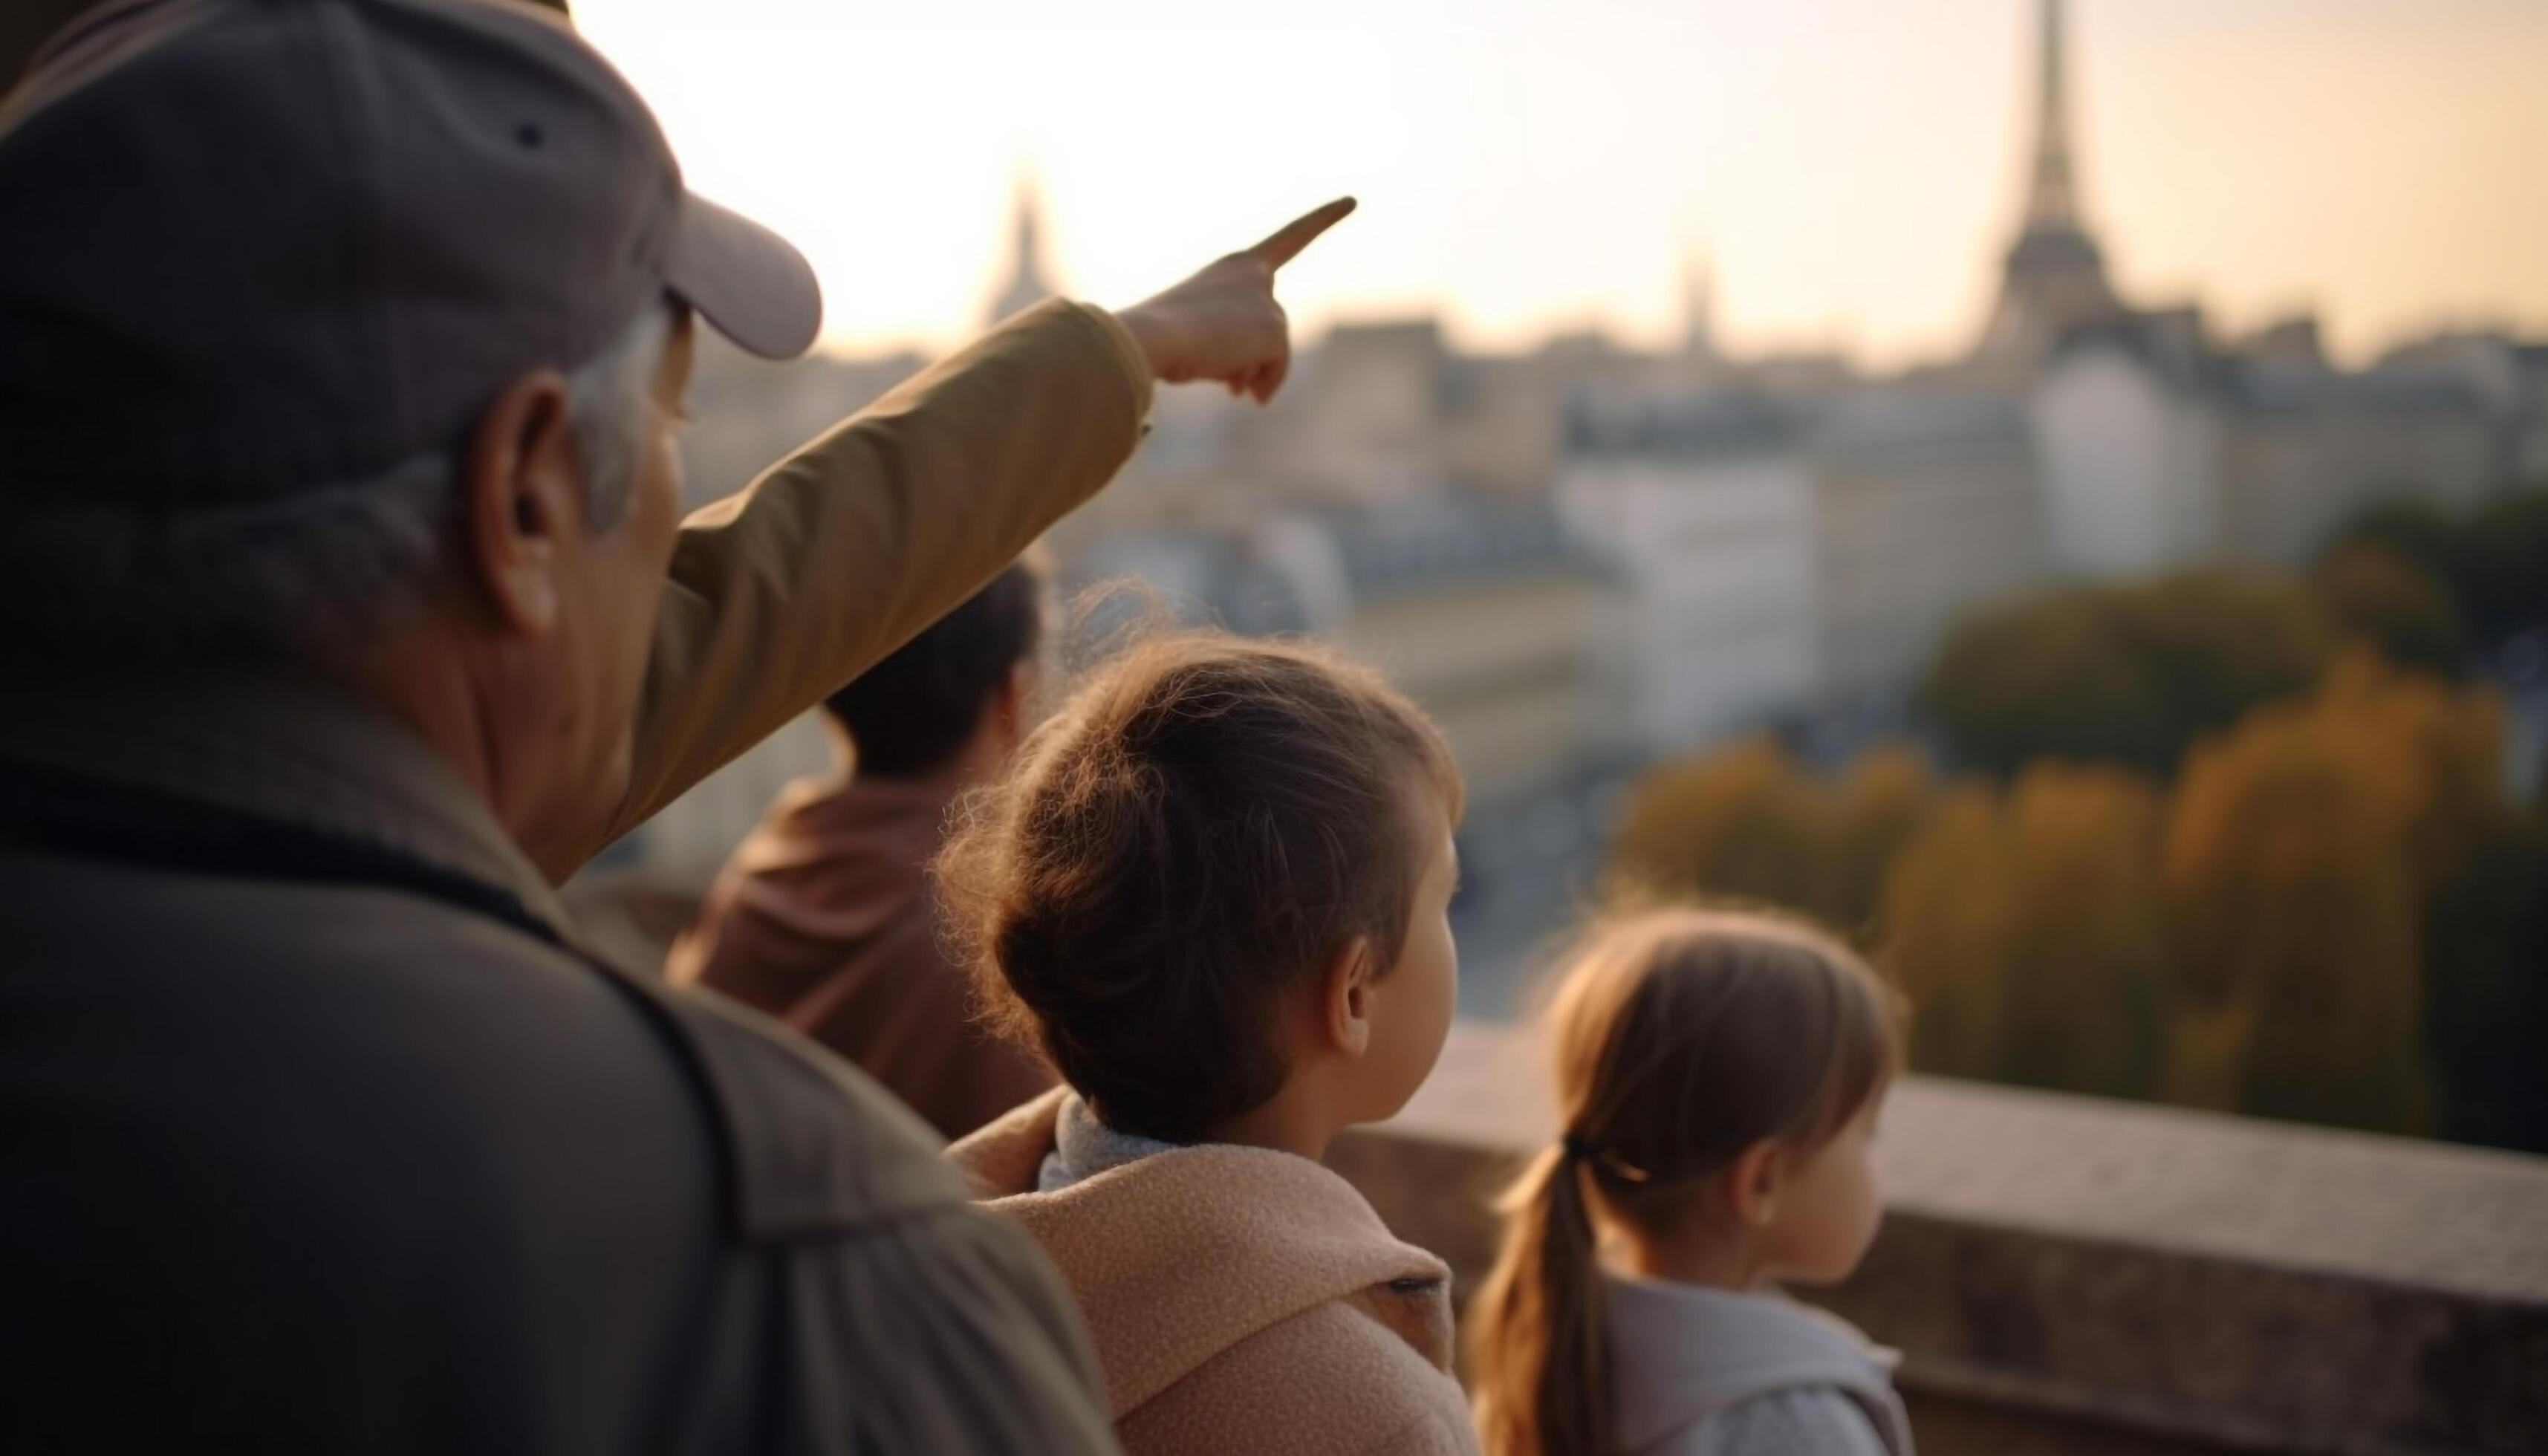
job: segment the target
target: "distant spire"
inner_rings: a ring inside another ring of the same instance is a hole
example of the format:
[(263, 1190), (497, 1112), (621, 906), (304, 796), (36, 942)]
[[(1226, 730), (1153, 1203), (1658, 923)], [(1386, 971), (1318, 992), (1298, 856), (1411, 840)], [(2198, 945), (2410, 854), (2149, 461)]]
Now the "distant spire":
[(1041, 203), (1033, 173), (1022, 168), (1018, 175), (1013, 198), (1012, 234), (1014, 251), (1006, 278), (993, 295), (986, 322), (996, 322), (1059, 293), (1044, 259)]
[(2036, 149), (2027, 222), (2030, 229), (2075, 228), (2080, 223), (2074, 179), (2067, 97), (2065, 16), (2062, 0), (2041, 0), (2041, 70)]
[(1715, 352), (1713, 332), (1716, 278), (1712, 257), (1703, 246), (1692, 246), (1684, 253), (1682, 280), (1682, 303), (1684, 330), (1684, 349), (1691, 355), (1712, 357)]
[(1040, 203), (1031, 174), (1022, 174), (1018, 180), (1013, 207), (1014, 247), (1019, 273), (1036, 274), (1042, 272), (1041, 216)]

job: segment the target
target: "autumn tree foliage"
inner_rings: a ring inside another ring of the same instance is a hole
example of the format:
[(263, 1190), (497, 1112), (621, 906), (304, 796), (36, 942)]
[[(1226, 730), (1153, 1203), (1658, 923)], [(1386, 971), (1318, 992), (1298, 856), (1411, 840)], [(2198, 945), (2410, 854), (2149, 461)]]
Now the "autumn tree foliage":
[(2389, 504), (2369, 510), (2339, 531), (2328, 549), (2328, 561), (2366, 543), (2391, 551), (2447, 592), (2478, 645), (2490, 648), (2522, 633), (2548, 628), (2548, 489), (2535, 489), (2489, 503), (2462, 517), (2419, 503)]
[(2505, 702), (2487, 679), (2548, 640), (2548, 491), (2453, 516), (2424, 505), (2385, 505), (2348, 525), (2305, 576), (2213, 570), (2136, 584), (2071, 586), (1984, 609), (1949, 635), (1916, 694), (1939, 761), (1967, 777), (1940, 777), (1922, 750), (1883, 747), (1829, 777), (1811, 773), (1769, 738), (1660, 768), (1639, 786), (1613, 858), (1614, 881), (1648, 892), (1770, 901), (1822, 917), (1876, 953), (1914, 1000), (1913, 1065), (1941, 1073), (2548, 1151), (2548, 766), (2529, 805), (2512, 798)]
[(1774, 740), (1764, 737), (1746, 741), (1715, 754), (1666, 765), (1650, 774), (1636, 786), (1612, 852), (1612, 879), (1622, 893), (1707, 896), (1764, 902), (1809, 911), (1820, 909), (1828, 828), (1821, 788), (1800, 774), (1791, 756)]
[(1866, 942), (1878, 933), (1886, 874), (1896, 858), (1927, 829), (1947, 800), (1924, 756), (1907, 746), (1893, 745), (1874, 749), (1856, 760), (1831, 794), (1821, 901), (1813, 910), (1824, 919)]
[(2269, 700), (2191, 746), (2174, 783), (2111, 764), (2036, 760), (2011, 777), (1941, 781), (1910, 749), (1886, 749), (1824, 778), (1767, 739), (1662, 769), (1641, 785), (1616, 850), (1618, 878), (1651, 892), (1778, 902), (1856, 931), (1913, 1000), (1912, 1065), (1923, 1071), (2391, 1132), (2426, 1132), (2518, 1147), (2548, 1142), (2548, 819), (2513, 805), (2504, 783), (2506, 717), (2498, 692), (2401, 669), (2359, 646), (2339, 654), (2311, 690)]
[(1880, 748), (1860, 758), (1836, 782), (1810, 775), (1774, 739), (1752, 738), (1717, 753), (1663, 766), (1638, 783), (1612, 852), (1613, 892), (1636, 897), (1698, 897), (1772, 904), (1805, 913), (1861, 940), (1873, 930), (1886, 872), (1900, 848), (1918, 835), (1938, 808), (1941, 793), (1922, 755), (1905, 747)]
[(2392, 548), (2376, 542), (2358, 541), (2342, 546), (2322, 559), (2312, 573), (2311, 584), (2338, 634), (2373, 650), (2396, 665), (2454, 681), (2465, 678), (2475, 664), (2472, 634), (2459, 602), (2445, 587)]
[(2126, 586), (2071, 587), (1980, 612), (1950, 633), (1920, 687), (1918, 701), (1956, 764), (2006, 778), (2038, 759), (2108, 763), (2168, 777), (2196, 738), (2223, 730), (2259, 704), (2305, 692), (2323, 673), (2339, 637), (2323, 606), (2303, 583), (2264, 574), (2208, 572)]
[(2048, 765), (2029, 770), (2003, 794), (1975, 785), (1962, 790), (1903, 855), (1886, 886), (1883, 961), (1915, 1002), (1913, 1064), (1931, 1070), (2067, 1091), (2146, 1099), (2157, 1092), (2162, 1052), (2162, 999), (2171, 971), (2155, 866), (2163, 814), (2159, 793), (2150, 781), (2121, 770)]
[(2285, 1118), (2401, 1133), (2424, 1132), (2429, 1122), (2419, 937), (2423, 867), (2409, 829), (2435, 811), (2433, 778), (2415, 753), (2413, 708), (2382, 698), (2395, 684), (2354, 684), (2303, 703), (2266, 709), (2194, 754), (2182, 783), (2164, 851), (2163, 876), (2177, 949), (2176, 1048), (2171, 1087), (2181, 1099)]

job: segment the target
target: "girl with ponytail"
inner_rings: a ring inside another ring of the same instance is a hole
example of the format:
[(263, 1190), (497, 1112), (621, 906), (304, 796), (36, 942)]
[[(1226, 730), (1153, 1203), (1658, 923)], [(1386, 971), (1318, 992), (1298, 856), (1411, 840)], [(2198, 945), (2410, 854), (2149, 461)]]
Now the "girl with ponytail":
[(1471, 1314), (1480, 1429), (1490, 1456), (1911, 1456), (1908, 1421), (1886, 1374), (1886, 1357), (1846, 1324), (1783, 1299), (1774, 1283), (1827, 1284), (1846, 1278), (1866, 1252), (1881, 1214), (1868, 1151), (1877, 1110), (1900, 1061), (1897, 1002), (1865, 963), (1842, 944), (1800, 923), (1765, 914), (1675, 908), (1620, 918), (1594, 929), (1564, 961), (1548, 1021), (1564, 1134), (1512, 1188), (1502, 1251)]

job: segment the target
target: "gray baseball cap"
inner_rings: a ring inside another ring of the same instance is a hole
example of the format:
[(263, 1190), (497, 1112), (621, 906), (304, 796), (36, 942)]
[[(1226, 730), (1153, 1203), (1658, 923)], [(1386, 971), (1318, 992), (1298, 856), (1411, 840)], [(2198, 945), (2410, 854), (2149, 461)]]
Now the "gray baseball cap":
[(368, 476), (423, 450), (454, 444), (500, 388), (533, 368), (571, 369), (596, 356), (654, 302), (677, 297), (748, 351), (779, 359), (809, 348), (820, 322), (820, 292), (804, 258), (769, 229), (687, 192), (653, 114), (619, 74), (555, 15), (511, 0), (126, 0), (88, 15), (54, 38), (0, 106), (0, 494), (144, 505), (245, 505)]

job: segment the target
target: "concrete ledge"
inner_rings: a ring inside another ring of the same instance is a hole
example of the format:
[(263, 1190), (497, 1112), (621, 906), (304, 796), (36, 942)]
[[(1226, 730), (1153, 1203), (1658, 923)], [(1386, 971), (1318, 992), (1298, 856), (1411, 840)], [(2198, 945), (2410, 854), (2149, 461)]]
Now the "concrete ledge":
[[(1879, 1142), (1889, 1220), (1866, 1263), (1847, 1286), (1812, 1296), (1906, 1354), (1901, 1380), (1931, 1451), (2548, 1452), (2548, 1160), (1915, 1077), (1895, 1092)], [(1398, 1121), (1342, 1140), (1331, 1159), (1403, 1234), (1448, 1258), (1468, 1286), (1493, 1255), (1492, 1193), (1555, 1132), (1536, 1049), (1515, 1030), (1462, 1023), (1434, 1078)]]

